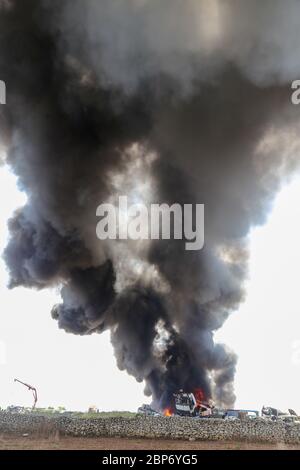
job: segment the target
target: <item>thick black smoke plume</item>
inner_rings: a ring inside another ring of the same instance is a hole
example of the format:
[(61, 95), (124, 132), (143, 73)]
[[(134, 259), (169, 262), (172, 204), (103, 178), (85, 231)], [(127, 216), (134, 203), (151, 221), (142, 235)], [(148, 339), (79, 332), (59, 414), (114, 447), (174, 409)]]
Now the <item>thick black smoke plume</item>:
[[(214, 342), (214, 333), (244, 298), (243, 285), (247, 272), (247, 236), (252, 226), (263, 222), (281, 181), (296, 167), (299, 160), (297, 135), (300, 114), (290, 101), (290, 82), (300, 77), (299, 42), (300, 5), (298, 1), (170, 0), (0, 0), (0, 78), (7, 83), (7, 106), (0, 108), (1, 142), (6, 148), (6, 160), (28, 197), (27, 205), (16, 212), (9, 224), (11, 237), (4, 254), (13, 287), (21, 285), (40, 289), (55, 285), (61, 286), (62, 303), (54, 307), (52, 314), (61, 328), (79, 335), (110, 330), (118, 366), (146, 383), (146, 391), (159, 407), (168, 404), (171, 394), (178, 389), (202, 388), (207, 398), (214, 397), (218, 404), (232, 405), (234, 401), (233, 381), (237, 356), (225, 346)], [(180, 240), (144, 242), (99, 241), (96, 237), (96, 207), (101, 204), (124, 194), (134, 201), (205, 204), (205, 249), (188, 253)]]

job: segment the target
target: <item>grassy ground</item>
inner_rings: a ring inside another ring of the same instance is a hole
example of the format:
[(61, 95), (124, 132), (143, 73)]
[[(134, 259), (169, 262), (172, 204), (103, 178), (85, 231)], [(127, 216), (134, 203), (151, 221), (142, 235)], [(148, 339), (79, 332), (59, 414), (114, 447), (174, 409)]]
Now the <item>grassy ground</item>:
[(85, 419), (110, 418), (119, 417), (129, 418), (133, 418), (137, 416), (137, 413), (130, 412), (126, 411), (122, 411), (100, 412), (87, 413), (79, 412), (72, 412), (59, 413), (58, 411), (54, 410), (40, 409), (36, 409), (34, 412), (28, 411), (28, 413), (32, 413), (40, 416), (43, 415), (47, 417), (56, 416), (62, 416), (66, 415), (66, 417), (70, 413), (72, 417), (80, 418)]

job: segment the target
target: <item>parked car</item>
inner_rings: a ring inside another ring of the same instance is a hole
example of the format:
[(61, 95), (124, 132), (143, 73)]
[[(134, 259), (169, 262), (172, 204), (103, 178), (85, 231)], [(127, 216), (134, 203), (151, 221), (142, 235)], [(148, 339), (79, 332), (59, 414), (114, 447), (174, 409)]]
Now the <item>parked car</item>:
[(138, 408), (138, 414), (142, 414), (150, 416), (160, 416), (160, 414), (149, 405), (147, 404), (143, 404), (142, 406)]
[(24, 407), (20, 406), (16, 406), (10, 405), (12, 406), (7, 407), (6, 411), (10, 413), (21, 414), (26, 413), (27, 410)]

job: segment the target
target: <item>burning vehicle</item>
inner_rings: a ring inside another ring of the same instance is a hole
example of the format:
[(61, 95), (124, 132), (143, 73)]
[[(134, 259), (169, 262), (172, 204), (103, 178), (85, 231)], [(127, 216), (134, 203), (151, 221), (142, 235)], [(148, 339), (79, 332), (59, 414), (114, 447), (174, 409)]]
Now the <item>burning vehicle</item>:
[(175, 414), (180, 416), (203, 417), (211, 417), (213, 408), (214, 408), (213, 404), (204, 400), (204, 396), (201, 390), (197, 390), (191, 393), (183, 392), (185, 391), (181, 390), (179, 392), (174, 394), (175, 410)]
[(160, 412), (151, 407), (151, 405), (145, 404), (138, 408), (138, 414), (141, 414), (149, 416), (176, 416), (199, 417), (215, 417), (216, 412), (218, 412), (218, 417), (224, 417), (225, 410), (222, 410), (221, 415), (211, 402), (205, 401), (203, 392), (199, 389), (192, 392), (187, 392), (180, 390), (176, 393), (173, 394), (172, 404)]
[(205, 418), (216, 418), (229, 420), (242, 419), (254, 419), (259, 417), (259, 411), (250, 409), (226, 409), (216, 408), (211, 400), (206, 401), (204, 395), (201, 390), (197, 390), (192, 393), (187, 393), (180, 390), (178, 393), (174, 394), (175, 406), (175, 414), (181, 416), (187, 416)]

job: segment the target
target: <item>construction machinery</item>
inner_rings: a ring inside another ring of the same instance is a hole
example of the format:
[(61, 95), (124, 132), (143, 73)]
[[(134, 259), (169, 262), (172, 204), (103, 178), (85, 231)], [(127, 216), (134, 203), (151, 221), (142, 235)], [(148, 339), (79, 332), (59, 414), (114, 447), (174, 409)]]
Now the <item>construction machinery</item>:
[(33, 403), (32, 410), (34, 410), (37, 402), (38, 396), (37, 397), (37, 392), (36, 388), (18, 379), (14, 379), (14, 382), (17, 382), (25, 386), (28, 390), (32, 392), (34, 402)]
[(288, 412), (284, 412), (276, 408), (263, 406), (262, 411), (261, 413), (263, 418), (272, 420), (273, 421), (281, 420), (287, 422), (300, 422), (300, 416), (298, 416), (296, 412), (292, 409), (288, 409)]

